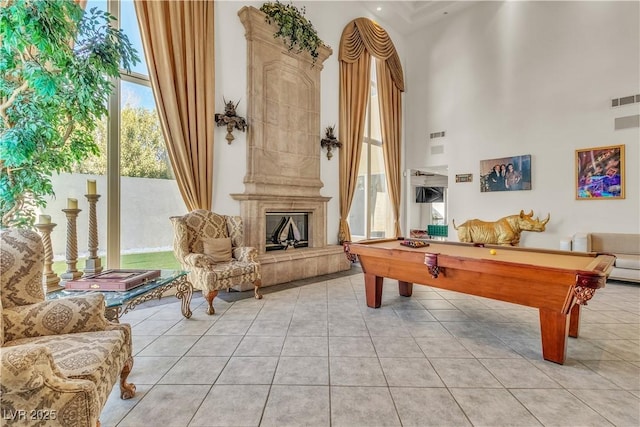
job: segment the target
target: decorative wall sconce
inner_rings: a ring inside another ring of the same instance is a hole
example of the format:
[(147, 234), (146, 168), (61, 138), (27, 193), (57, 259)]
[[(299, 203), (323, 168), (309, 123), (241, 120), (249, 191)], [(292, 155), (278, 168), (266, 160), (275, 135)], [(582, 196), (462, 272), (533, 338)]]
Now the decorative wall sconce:
[(333, 156), (332, 149), (341, 147), (342, 143), (338, 141), (334, 134), (335, 129), (335, 125), (326, 127), (325, 132), (325, 137), (321, 141), (321, 147), (327, 149), (327, 159), (330, 160)]
[(215, 121), (218, 126), (226, 126), (227, 134), (225, 138), (229, 145), (235, 139), (232, 133), (234, 128), (244, 132), (248, 126), (245, 118), (241, 117), (236, 114), (236, 108), (240, 101), (234, 105), (233, 101), (228, 102), (223, 98), (225, 105), (225, 110), (224, 114), (216, 113), (215, 116)]

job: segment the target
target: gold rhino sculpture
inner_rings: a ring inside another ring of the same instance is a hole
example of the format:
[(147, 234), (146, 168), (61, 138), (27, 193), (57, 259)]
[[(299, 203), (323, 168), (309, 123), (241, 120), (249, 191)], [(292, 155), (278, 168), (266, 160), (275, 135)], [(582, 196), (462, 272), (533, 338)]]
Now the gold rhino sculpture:
[(457, 231), (460, 242), (468, 242), (516, 246), (519, 244), (521, 232), (526, 231), (543, 232), (550, 218), (550, 213), (545, 220), (540, 221), (537, 217), (533, 220), (533, 211), (526, 215), (522, 209), (519, 215), (511, 215), (500, 219), (494, 222), (488, 222), (477, 219), (471, 219), (458, 226), (455, 225), (455, 220), (453, 220), (453, 226)]

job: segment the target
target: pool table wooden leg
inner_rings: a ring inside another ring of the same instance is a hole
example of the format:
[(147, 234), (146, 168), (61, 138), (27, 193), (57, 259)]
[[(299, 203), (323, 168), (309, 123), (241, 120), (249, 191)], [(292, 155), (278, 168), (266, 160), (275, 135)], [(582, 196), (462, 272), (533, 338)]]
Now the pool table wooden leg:
[(563, 364), (565, 360), (569, 327), (570, 316), (554, 310), (539, 308), (541, 332), (543, 359), (555, 362), (559, 364)]
[(399, 294), (402, 296), (409, 297), (412, 295), (413, 283), (409, 282), (402, 281), (398, 281), (399, 289)]
[(373, 274), (366, 273), (364, 274), (365, 282), (366, 302), (368, 307), (374, 308), (378, 308), (381, 306), (381, 302), (383, 285), (383, 277), (377, 276)]
[(573, 338), (577, 338), (579, 334), (580, 318), (580, 309), (581, 305), (575, 303), (570, 312), (569, 336)]

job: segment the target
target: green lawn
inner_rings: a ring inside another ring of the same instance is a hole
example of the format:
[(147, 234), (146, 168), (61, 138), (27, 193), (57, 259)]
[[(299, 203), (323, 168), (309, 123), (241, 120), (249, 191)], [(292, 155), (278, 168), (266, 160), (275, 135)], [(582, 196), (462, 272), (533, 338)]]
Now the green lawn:
[[(158, 252), (140, 253), (123, 255), (121, 258), (121, 264), (120, 268), (127, 269), (127, 268), (136, 269), (180, 269), (180, 265), (175, 258), (172, 251), (167, 251), (163, 252)], [(67, 269), (67, 264), (63, 261), (53, 262), (53, 270), (57, 275), (64, 273)], [(80, 258), (77, 264), (77, 270), (83, 270), (85, 266), (85, 258)], [(106, 258), (102, 256), (101, 261), (104, 269), (106, 267)]]

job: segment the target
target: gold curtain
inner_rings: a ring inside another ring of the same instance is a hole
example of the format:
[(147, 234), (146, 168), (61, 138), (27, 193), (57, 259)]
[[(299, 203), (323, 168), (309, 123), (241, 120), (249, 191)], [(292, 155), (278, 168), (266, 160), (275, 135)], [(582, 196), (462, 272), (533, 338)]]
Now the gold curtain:
[(402, 115), (401, 92), (392, 82), (391, 72), (386, 62), (378, 60), (375, 65), (378, 79), (378, 89), (381, 120), (382, 144), (389, 196), (394, 215), (394, 232), (396, 237), (401, 236), (399, 217), (401, 198), (401, 172), (400, 168), (401, 150), (401, 133)]
[(371, 57), (367, 52), (363, 52), (361, 56), (356, 61), (348, 63), (343, 61), (340, 62), (339, 138), (343, 145), (341, 149), (339, 161), (340, 212), (339, 242), (351, 241), (351, 234), (347, 220), (356, 187), (364, 131), (366, 108), (370, 90), (370, 81), (369, 77)]
[(213, 171), (214, 89), (214, 2), (194, 0), (184, 1), (156, 1), (136, 0), (135, 5), (152, 87), (170, 159), (179, 188), (188, 210), (201, 209), (212, 210)]
[(363, 137), (366, 107), (369, 96), (371, 55), (377, 59), (377, 75), (382, 127), (383, 149), (389, 194), (395, 217), (394, 230), (396, 237), (400, 235), (399, 217), (401, 186), (400, 163), (401, 118), (401, 94), (404, 90), (404, 81), (402, 67), (393, 43), (385, 30), (376, 23), (366, 18), (357, 18), (349, 23), (342, 32), (339, 55), (340, 67), (340, 140), (344, 143), (340, 155), (340, 221), (339, 242), (350, 241), (351, 236), (347, 220), (356, 186)]

